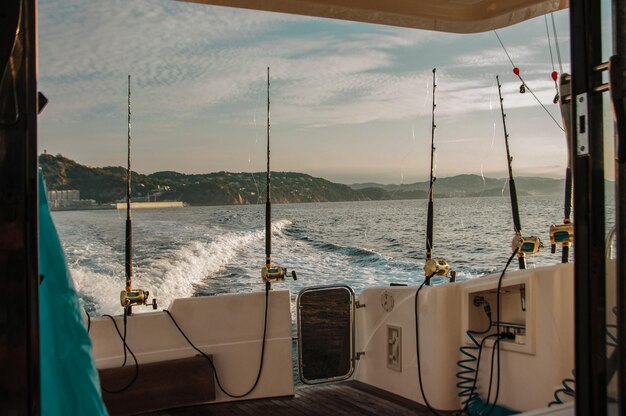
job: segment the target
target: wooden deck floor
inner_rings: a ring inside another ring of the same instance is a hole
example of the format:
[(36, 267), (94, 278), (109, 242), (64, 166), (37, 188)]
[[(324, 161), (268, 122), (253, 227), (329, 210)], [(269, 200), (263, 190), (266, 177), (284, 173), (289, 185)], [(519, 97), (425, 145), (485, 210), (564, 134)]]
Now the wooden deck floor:
[(253, 400), (196, 406), (170, 410), (150, 414), (154, 416), (180, 416), (195, 415), (252, 416), (256, 415), (289, 416), (297, 415), (310, 416), (320, 416), (335, 415), (340, 416), (363, 415), (377, 416), (382, 415), (412, 416), (432, 414), (425, 407), (406, 399), (355, 381), (314, 386), (297, 386), (294, 397)]

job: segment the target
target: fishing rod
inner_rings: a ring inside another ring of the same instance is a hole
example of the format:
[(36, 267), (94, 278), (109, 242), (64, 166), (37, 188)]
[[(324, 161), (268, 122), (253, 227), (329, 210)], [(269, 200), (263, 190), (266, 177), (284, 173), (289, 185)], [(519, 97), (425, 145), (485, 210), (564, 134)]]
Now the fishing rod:
[(521, 269), (526, 269), (526, 254), (536, 254), (543, 245), (537, 236), (523, 237), (516, 188), (512, 168), (512, 158), (510, 154), (509, 143), (508, 141), (509, 137), (506, 126), (506, 115), (503, 106), (503, 100), (501, 92), (501, 86), (498, 75), (496, 77), (500, 102), (507, 158), (509, 181), (509, 190), (515, 235), (512, 241), (512, 250), (517, 251), (519, 267)]
[[(120, 298), (121, 305), (125, 310), (125, 314), (131, 315), (133, 305), (148, 305), (149, 292), (141, 289), (132, 289), (132, 282), (133, 273), (132, 266), (132, 228), (131, 205), (131, 179), (132, 175), (131, 166), (131, 76), (128, 74), (128, 111), (127, 160), (127, 178), (126, 183), (127, 187), (126, 204), (127, 217), (126, 222), (125, 257), (125, 275), (126, 281), (125, 286), (125, 290), (121, 291)], [(156, 299), (153, 299), (151, 304), (154, 310), (157, 308)]]
[[(570, 104), (569, 100), (564, 99), (560, 101), (560, 108), (566, 137), (568, 144), (568, 162), (565, 175), (565, 182), (564, 215), (562, 224), (553, 224), (550, 228), (551, 253), (556, 253), (556, 244), (561, 244), (562, 248), (561, 259), (562, 264), (569, 262), (569, 249), (574, 240), (574, 226), (571, 218), (572, 198), (572, 162), (570, 152), (571, 144), (573, 139), (571, 135), (572, 130), (571, 127)], [(560, 97), (566, 97), (570, 96), (570, 78), (567, 74), (563, 74), (560, 80)]]
[[(287, 273), (287, 269), (277, 265), (273, 265), (271, 255), (272, 232), (271, 223), (271, 184), (270, 161), (270, 68), (267, 66), (267, 149), (266, 153), (267, 157), (266, 182), (265, 229), (265, 267), (262, 268), (262, 279), (266, 284), (266, 290), (271, 289), (271, 282), (283, 281)], [(292, 271), (293, 280), (297, 280), (296, 272)]]
[[(433, 235), (433, 223), (434, 219), (433, 194), (434, 184), (436, 180), (434, 172), (434, 154), (436, 149), (434, 143), (436, 126), (435, 122), (436, 94), (436, 67), (432, 71), (433, 76), (432, 105), (431, 140), (430, 175), (429, 186), (427, 220), (426, 243), (426, 260), (424, 266), (426, 284), (430, 284), (430, 281), (433, 276), (448, 276), (450, 273), (449, 265), (445, 259), (432, 259)], [(451, 278), (455, 279), (455, 274), (453, 271)]]

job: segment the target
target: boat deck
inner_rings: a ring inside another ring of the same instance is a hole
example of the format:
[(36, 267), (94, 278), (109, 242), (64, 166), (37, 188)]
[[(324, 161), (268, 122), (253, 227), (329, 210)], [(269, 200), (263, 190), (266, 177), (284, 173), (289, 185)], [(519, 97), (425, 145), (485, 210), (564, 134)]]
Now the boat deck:
[[(312, 386), (296, 386), (295, 395), (291, 397), (253, 400), (195, 406), (149, 413), (153, 416), (214, 415), (227, 416), (250, 416), (255, 415), (290, 416), (297, 414), (308, 416), (335, 415), (339, 416), (360, 415), (393, 415), (397, 416), (408, 415), (431, 415), (427, 408), (404, 398), (356, 381)], [(451, 413), (439, 412), (446, 415)]]

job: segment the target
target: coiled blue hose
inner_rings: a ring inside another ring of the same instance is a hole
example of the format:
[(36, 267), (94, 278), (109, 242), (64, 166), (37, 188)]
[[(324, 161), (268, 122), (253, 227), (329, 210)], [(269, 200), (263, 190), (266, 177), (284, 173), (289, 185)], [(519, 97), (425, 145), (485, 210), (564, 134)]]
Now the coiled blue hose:
[(465, 357), (458, 361), (457, 365), (461, 369), (456, 373), (456, 377), (459, 381), (455, 386), (460, 390), (457, 396), (462, 398), (462, 403), (465, 409), (471, 408), (473, 403), (479, 401), (480, 397), (475, 388), (475, 378), (477, 377), (476, 370), (473, 365), (477, 360), (476, 351), (480, 351), (480, 344), (476, 336), (487, 334), (492, 328), (493, 324), (490, 305), (485, 301), (483, 301), (483, 308), (489, 320), (487, 328), (482, 331), (468, 330), (466, 333), (474, 345), (460, 347), (460, 351)]
[(562, 388), (555, 390), (554, 395), (553, 393), (554, 400), (549, 403), (548, 407), (555, 405), (564, 404), (564, 401), (562, 399), (562, 394), (571, 397), (575, 397), (575, 374), (573, 369), (572, 374), (573, 378), (566, 378), (562, 380)]
[[(575, 372), (576, 371), (572, 370), (572, 378), (566, 378), (562, 380), (562, 387), (556, 390), (553, 395), (554, 400), (549, 403), (548, 407), (555, 405), (564, 404), (564, 401), (562, 399), (563, 395), (571, 397), (575, 397)], [(618, 340), (616, 336), (611, 332), (617, 330), (617, 324), (606, 324), (606, 330), (607, 338), (606, 345), (617, 349), (618, 344)], [(613, 313), (617, 316), (617, 306), (612, 309)]]

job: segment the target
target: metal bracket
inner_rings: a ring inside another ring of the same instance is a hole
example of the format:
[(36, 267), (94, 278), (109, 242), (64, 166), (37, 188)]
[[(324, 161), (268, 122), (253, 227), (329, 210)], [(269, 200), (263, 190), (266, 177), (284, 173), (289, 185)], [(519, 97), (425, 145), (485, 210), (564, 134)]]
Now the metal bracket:
[(577, 135), (576, 140), (577, 156), (584, 156), (589, 155), (588, 123), (588, 117), (587, 92), (576, 95), (576, 118), (575, 123)]
[(617, 56), (612, 56), (609, 60), (609, 87), (617, 135), (615, 155), (617, 161), (623, 163), (626, 159), (626, 146), (624, 142), (626, 139), (626, 108), (624, 102), (624, 75), (620, 58)]
[(362, 358), (361, 357), (365, 355), (365, 352), (356, 352), (355, 359), (357, 361), (358, 361)]

